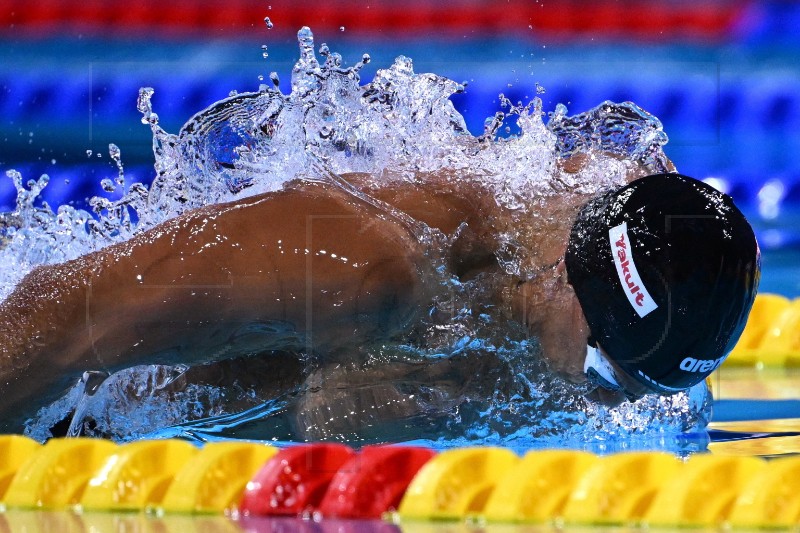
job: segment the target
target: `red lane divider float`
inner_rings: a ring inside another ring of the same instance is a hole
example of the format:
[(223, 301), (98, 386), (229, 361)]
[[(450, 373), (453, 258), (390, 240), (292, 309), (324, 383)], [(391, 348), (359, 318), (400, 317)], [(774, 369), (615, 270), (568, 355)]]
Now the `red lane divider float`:
[(267, 462), (248, 484), (239, 506), (240, 513), (251, 516), (294, 516), (318, 512), (327, 518), (356, 518), (360, 519), (379, 518), (387, 511), (396, 510), (409, 484), (421, 467), (437, 454), (432, 450), (413, 447), (391, 446), (367, 446), (358, 454), (348, 447), (340, 444), (321, 443), (296, 446), (282, 450)]
[(281, 450), (264, 465), (248, 484), (239, 506), (240, 513), (253, 515), (294, 516), (317, 509), (331, 481), (341, 467), (355, 456), (355, 452), (345, 445), (329, 443), (294, 446)]
[(332, 480), (319, 508), (320, 513), (326, 518), (331, 517), (358, 519), (380, 518), (383, 513), (396, 510), (408, 486), (421, 467), (437, 454), (432, 450), (414, 447), (388, 446), (370, 446), (362, 449), (360, 453), (343, 466)]

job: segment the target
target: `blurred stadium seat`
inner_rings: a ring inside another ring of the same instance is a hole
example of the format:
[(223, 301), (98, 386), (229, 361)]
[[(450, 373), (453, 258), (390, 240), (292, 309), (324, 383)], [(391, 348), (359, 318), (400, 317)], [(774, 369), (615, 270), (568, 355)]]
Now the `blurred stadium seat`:
[[(514, 101), (531, 99), (537, 82), (543, 86), (546, 111), (564, 102), (571, 112), (581, 112), (605, 100), (632, 100), (660, 118), (671, 140), (666, 150), (686, 174), (724, 179), (740, 203), (753, 202), (760, 185), (776, 177), (789, 183), (786, 202), (800, 197), (800, 162), (792, 155), (800, 152), (800, 65), (796, 60), (800, 46), (800, 6), (790, 2), (733, 0), (655, 1), (510, 0), (506, 2), (410, 0), (405, 2), (338, 0), (317, 3), (249, 0), (157, 1), (0, 0), (0, 168), (22, 168), (26, 179), (46, 170), (55, 179), (69, 179), (71, 187), (51, 187), (46, 197), (54, 204), (85, 199), (100, 178), (115, 174), (113, 166), (86, 159), (86, 151), (106, 153), (109, 141), (121, 146), (127, 169), (137, 168), (145, 180), (151, 160), (149, 130), (140, 124), (134, 101), (140, 85), (156, 87), (154, 103), (167, 130), (176, 131), (187, 118), (232, 90), (255, 90), (258, 76), (275, 69), (286, 80), (296, 54), (295, 31), (304, 24), (352, 63), (367, 51), (375, 60), (364, 72), (364, 82), (401, 52), (415, 59), (415, 68), (471, 81), (467, 93), (452, 98), (473, 133), (481, 133), (485, 118), (498, 110), (498, 93), (503, 92)], [(0, 187), (0, 208), (13, 206), (13, 188), (5, 179)], [(260, 61), (260, 44), (269, 45), (270, 60)], [(270, 17), (274, 29), (265, 28), (264, 17)]]

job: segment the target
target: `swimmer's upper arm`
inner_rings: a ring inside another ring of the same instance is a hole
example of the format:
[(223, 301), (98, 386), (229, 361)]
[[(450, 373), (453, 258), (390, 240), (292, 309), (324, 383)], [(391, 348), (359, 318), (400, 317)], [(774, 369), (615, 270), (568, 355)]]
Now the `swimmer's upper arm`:
[[(220, 337), (251, 322), (283, 321), (303, 332), (311, 331), (320, 342), (330, 342), (335, 335), (331, 331), (334, 325), (372, 334), (391, 331), (415, 303), (421, 287), (418, 274), (423, 256), (414, 238), (398, 224), (380, 216), (374, 209), (339, 191), (318, 186), (307, 186), (195, 211), (141, 235), (129, 243), (109, 249), (98, 258), (100, 266), (91, 278), (92, 292), (85, 315), (91, 321), (92, 345), (108, 364), (127, 363), (147, 354), (171, 348), (188, 352), (187, 345), (202, 346), (221, 342)], [(214, 358), (213, 354), (197, 354), (197, 359)]]
[[(353, 336), (391, 335), (417, 311), (423, 289), (421, 278), (425, 262), (420, 245), (401, 225), (341, 191), (309, 186), (203, 209), (183, 215), (123, 243), (65, 264), (43, 267), (30, 274), (0, 308), (0, 346), (5, 357), (0, 363), (0, 376), (15, 384), (6, 396), (19, 399), (42, 391), (43, 386), (65, 373), (167, 361), (188, 363), (224, 357), (226, 345), (249, 323), (282, 321), (302, 334), (310, 332), (313, 350)], [(3, 316), (20, 318), (2, 323)], [(46, 369), (45, 380), (36, 376)]]

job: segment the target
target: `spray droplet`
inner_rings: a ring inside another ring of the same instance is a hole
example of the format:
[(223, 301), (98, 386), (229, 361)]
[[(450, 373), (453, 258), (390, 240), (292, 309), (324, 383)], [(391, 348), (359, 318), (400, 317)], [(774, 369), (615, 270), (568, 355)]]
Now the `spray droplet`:
[(275, 88), (278, 88), (280, 83), (279, 77), (277, 73), (278, 72), (271, 72), (269, 75), (270, 79), (272, 82)]
[(263, 81), (264, 80), (264, 76), (262, 75), (258, 75), (258, 79), (259, 81)]
[(93, 150), (86, 150), (86, 153), (87, 157), (91, 157), (93, 152), (91, 151)]
[(339, 29), (342, 32), (346, 31), (345, 30), (345, 26), (340, 26)]
[(265, 26), (266, 24), (267, 29), (273, 29), (274, 25), (270, 19), (269, 17), (265, 17), (264, 20)]
[(121, 156), (121, 153), (119, 147), (115, 144), (110, 142), (109, 147), (109, 156), (115, 161), (119, 161)]
[(536, 94), (544, 94), (546, 91), (544, 87), (542, 86), (537, 82), (535, 85), (536, 90)]
[(55, 160), (57, 159), (51, 159), (51, 164), (55, 165), (57, 161)]
[(106, 192), (114, 192), (116, 188), (112, 180), (106, 178), (106, 179), (101, 180), (101, 185), (102, 189)]
[(154, 90), (150, 87), (143, 87), (140, 88), (137, 100), (137, 109), (142, 115), (141, 123), (146, 124), (150, 124), (152, 128), (158, 124), (158, 115), (152, 111), (152, 105), (151, 100)]
[(117, 185), (124, 187), (125, 183), (124, 176), (124, 169), (121, 158), (121, 152), (119, 147), (113, 143), (109, 143), (109, 155), (116, 165), (118, 170), (118, 174), (116, 180)]
[(229, 97), (234, 97), (238, 95), (238, 91), (236, 90), (231, 90), (229, 93)]

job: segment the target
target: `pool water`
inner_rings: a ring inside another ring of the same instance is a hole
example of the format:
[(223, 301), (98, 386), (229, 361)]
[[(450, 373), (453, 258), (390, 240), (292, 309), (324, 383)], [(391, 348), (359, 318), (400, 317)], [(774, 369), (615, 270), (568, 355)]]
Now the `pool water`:
[[(584, 46), (551, 50), (533, 70), (547, 90), (544, 109), (551, 112), (557, 103), (570, 101), (570, 112), (586, 110), (607, 98), (617, 101), (632, 99), (662, 119), (673, 142), (665, 149), (684, 172), (702, 177), (722, 174), (732, 195), (754, 224), (763, 252), (762, 292), (800, 297), (800, 183), (794, 158), (799, 139), (792, 126), (800, 109), (796, 92), (796, 24), (800, 11), (786, 2), (751, 3), (744, 13), (755, 21), (765, 11), (787, 29), (772, 38), (767, 26), (742, 22), (736, 38), (764, 44), (751, 58), (745, 47), (724, 49), (680, 44), (661, 48), (657, 55), (665, 65), (643, 68), (640, 47), (626, 43), (587, 54)], [(8, 93), (0, 101), (5, 120), (3, 166), (21, 169), (26, 180), (48, 171), (55, 177), (46, 192), (53, 206), (100, 194), (99, 176), (115, 176), (114, 164), (99, 171), (83, 154), (113, 141), (119, 143), (127, 155), (127, 183), (152, 179), (150, 139), (130, 124), (138, 122), (132, 103), (137, 87), (169, 80), (178, 87), (158, 88), (156, 102), (175, 132), (183, 119), (236, 88), (254, 88), (255, 73), (263, 66), (226, 65), (225, 75), (208, 76), (196, 62), (168, 62), (155, 77), (152, 67), (169, 54), (149, 43), (95, 41), (77, 48), (77, 40), (64, 46), (57, 36), (30, 47), (30, 55), (15, 54), (13, 41), (0, 43), (14, 61), (0, 67)], [(713, 415), (706, 431), (685, 434), (690, 449), (706, 450), (713, 455), (773, 457), (800, 455), (800, 368), (748, 368), (725, 365), (712, 377)], [(405, 523), (398, 525), (380, 521), (310, 520), (244, 517), (236, 521), (224, 516), (158, 516), (151, 514), (8, 510), (0, 515), (0, 531), (236, 532), (307, 533), (437, 533), (596, 531), (602, 528), (588, 526), (526, 525), (467, 523)], [(461, 49), (453, 60), (454, 45), (440, 46), (424, 42), (412, 48), (403, 43), (403, 52), (421, 60), (431, 52), (445, 70), (433, 69), (457, 80), (475, 77), (468, 92), (451, 98), (472, 133), (481, 133), (485, 119), (497, 110), (496, 95), (500, 86), (513, 101), (528, 96), (530, 83), (520, 83), (515, 64), (489, 64), (512, 46), (479, 43)], [(376, 63), (384, 67), (397, 53), (381, 51), (381, 44), (369, 47), (355, 46), (344, 55), (354, 60), (370, 50)], [(109, 56), (123, 59), (94, 65), (89, 75), (63, 75), (94, 60), (100, 48), (123, 49)], [(210, 63), (207, 45), (180, 41), (184, 53)], [(0, 184), (0, 206), (12, 210), (15, 191), (9, 183)], [(32, 70), (54, 50), (60, 51), (51, 75)], [(293, 57), (295, 44), (269, 43), (272, 57)], [(227, 42), (231, 57), (246, 57), (253, 45)], [(289, 70), (290, 64), (270, 63), (270, 68)], [(530, 60), (519, 61), (520, 72), (530, 69)], [(584, 80), (573, 78), (575, 70), (587, 70)], [(635, 528), (605, 527), (601, 530), (628, 531)], [(91, 99), (94, 110), (79, 103)], [(775, 49), (778, 60), (765, 60)], [(610, 69), (606, 56), (615, 58)], [(147, 73), (139, 77), (127, 71)]]
[(800, 380), (800, 368), (769, 368), (765, 369), (728, 367), (724, 365), (713, 378), (715, 394), (714, 414), (709, 429), (711, 440), (709, 451), (713, 453), (762, 456), (767, 457), (800, 453), (800, 400), (797, 393)]

